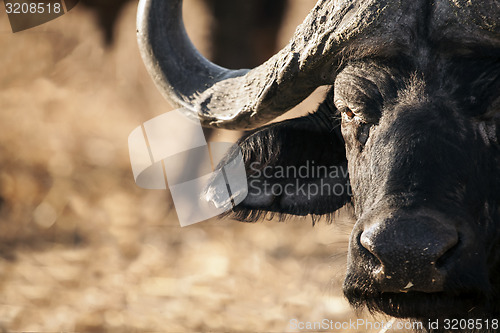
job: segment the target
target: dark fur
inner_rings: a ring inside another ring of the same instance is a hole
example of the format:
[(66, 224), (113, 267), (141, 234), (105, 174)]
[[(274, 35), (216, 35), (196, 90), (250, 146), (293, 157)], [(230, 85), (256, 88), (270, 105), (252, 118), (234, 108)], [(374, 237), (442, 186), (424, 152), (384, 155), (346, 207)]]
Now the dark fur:
[[(396, 317), (415, 318), (426, 322), (430, 319), (461, 318), (500, 318), (500, 134), (500, 50), (478, 50), (456, 55), (443, 44), (416, 43), (411, 50), (383, 51), (372, 46), (363, 53), (359, 47), (345, 50), (342, 68), (331, 91), (315, 113), (301, 118), (267, 126), (243, 138), (240, 143), (247, 165), (257, 160), (262, 166), (277, 165), (299, 165), (307, 160), (314, 160), (323, 165), (340, 165), (348, 161), (353, 197), (322, 197), (290, 207), (282, 207), (278, 197), (270, 205), (248, 206), (245, 201), (236, 208), (235, 217), (249, 222), (276, 213), (282, 219), (289, 215), (324, 215), (332, 218), (334, 212), (348, 201), (354, 206), (353, 216), (357, 221), (352, 230), (344, 293), (355, 308), (367, 307), (371, 312), (382, 312)], [(409, 240), (429, 240), (431, 252), (436, 251), (436, 268), (445, 280), (439, 291), (427, 291), (426, 281), (429, 277), (420, 271), (420, 262), (411, 267), (405, 262), (405, 256), (396, 251), (416, 251), (408, 245), (392, 251), (390, 241), (385, 246), (398, 267), (406, 267), (411, 273), (395, 273), (405, 277), (416, 276), (413, 281), (416, 286), (407, 293), (393, 292), (379, 284), (373, 275), (381, 263), (379, 258), (361, 244), (359, 239), (368, 226), (392, 216), (407, 216), (403, 219), (380, 224), (379, 232), (407, 232), (402, 223), (422, 223), (418, 216), (424, 214), (440, 223), (430, 235), (424, 230), (415, 231), (415, 235), (403, 235)], [(339, 132), (340, 114), (333, 102), (338, 99), (346, 100), (347, 109), (357, 107), (354, 121), (342, 120), (342, 136)], [(443, 237), (439, 228), (455, 231), (458, 239), (445, 254), (439, 253)], [(485, 329), (476, 332), (489, 332)]]

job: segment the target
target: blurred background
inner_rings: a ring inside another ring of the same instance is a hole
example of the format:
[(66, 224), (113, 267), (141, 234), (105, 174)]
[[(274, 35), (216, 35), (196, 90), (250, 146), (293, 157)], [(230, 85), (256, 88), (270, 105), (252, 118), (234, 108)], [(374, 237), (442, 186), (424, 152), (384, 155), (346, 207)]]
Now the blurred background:
[[(91, 332), (158, 331), (251, 331), (266, 332), (290, 331), (289, 320), (314, 321), (326, 318), (336, 321), (346, 321), (364, 315), (353, 313), (341, 294), (350, 222), (340, 214), (334, 226), (321, 221), (314, 228), (310, 219), (292, 219), (286, 222), (267, 221), (252, 224), (216, 219), (180, 229), (168, 191), (143, 190), (135, 186), (128, 157), (127, 137), (132, 130), (144, 122), (171, 109), (154, 86), (143, 66), (136, 44), (135, 29), (136, 1), (112, 0), (82, 0), (73, 10), (58, 19), (32, 29), (13, 34), (2, 5), (0, 15), (0, 331), (68, 331)], [(186, 26), (195, 44), (205, 56), (224, 66), (234, 68), (255, 66), (283, 47), (314, 4), (315, 0), (185, 0), (184, 11)], [(313, 110), (325, 93), (321, 89), (286, 116), (293, 117)], [(206, 132), (214, 141), (237, 140), (237, 132)]]

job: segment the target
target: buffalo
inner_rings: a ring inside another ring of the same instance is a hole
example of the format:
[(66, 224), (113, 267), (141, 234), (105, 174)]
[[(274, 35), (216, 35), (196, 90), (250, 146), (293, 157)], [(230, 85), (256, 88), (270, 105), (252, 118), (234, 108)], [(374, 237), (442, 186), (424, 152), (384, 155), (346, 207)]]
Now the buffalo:
[[(492, 0), (320, 0), (296, 31), (289, 44), (263, 64), (252, 69), (229, 70), (209, 62), (198, 53), (188, 39), (182, 24), (182, 0), (141, 0), (138, 13), (138, 42), (145, 64), (158, 88), (171, 103), (186, 110), (186, 116), (198, 119), (207, 127), (254, 130), (239, 141), (247, 169), (248, 193), (242, 203), (233, 208), (236, 219), (253, 221), (271, 214), (283, 218), (288, 215), (328, 216), (335, 221), (335, 211), (347, 204), (355, 220), (350, 237), (347, 270), (343, 288), (345, 296), (353, 306), (399, 318), (412, 318), (422, 321), (427, 331), (494, 332), (499, 328), (500, 306), (500, 2)], [(331, 86), (324, 100), (315, 111), (303, 117), (265, 125), (303, 100), (319, 86)], [(217, 205), (216, 191), (207, 191), (206, 199)]]

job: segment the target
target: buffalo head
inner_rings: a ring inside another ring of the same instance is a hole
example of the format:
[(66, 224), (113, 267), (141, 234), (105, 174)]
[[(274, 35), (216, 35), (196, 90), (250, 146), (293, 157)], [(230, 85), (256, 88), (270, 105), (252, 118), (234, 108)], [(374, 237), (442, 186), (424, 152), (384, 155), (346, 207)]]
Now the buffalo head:
[[(235, 129), (256, 128), (292, 108), (319, 86), (332, 86), (324, 102), (311, 115), (258, 128), (239, 142), (244, 154), (250, 184), (248, 196), (234, 211), (241, 220), (254, 220), (268, 213), (303, 215), (329, 215), (347, 203), (352, 206), (356, 222), (351, 233), (344, 293), (352, 305), (399, 317), (426, 318), (491, 318), (500, 315), (500, 85), (500, 5), (498, 1), (434, 0), (320, 0), (285, 48), (259, 67), (249, 70), (230, 71), (210, 63), (197, 52), (187, 38), (181, 19), (181, 0), (145, 0), (140, 3), (138, 23), (139, 44), (146, 65), (160, 90), (174, 104), (193, 111), (187, 116), (199, 118), (205, 126)], [(293, 171), (304, 167), (317, 172), (302, 174)]]

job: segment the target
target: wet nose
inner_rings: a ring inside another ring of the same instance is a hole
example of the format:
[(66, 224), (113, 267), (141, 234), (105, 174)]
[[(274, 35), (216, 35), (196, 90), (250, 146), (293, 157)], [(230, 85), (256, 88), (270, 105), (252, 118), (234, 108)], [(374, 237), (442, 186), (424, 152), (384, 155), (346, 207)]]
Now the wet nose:
[(446, 265), (459, 241), (459, 237), (455, 228), (449, 223), (443, 223), (430, 217), (411, 218), (407, 217), (385, 219), (368, 226), (361, 234), (359, 240), (360, 245), (372, 255), (375, 263), (371, 272), (380, 285), (383, 292), (407, 292), (411, 291), (430, 292), (438, 292), (443, 290), (443, 286), (446, 276)]

